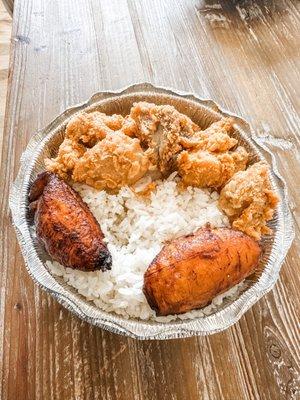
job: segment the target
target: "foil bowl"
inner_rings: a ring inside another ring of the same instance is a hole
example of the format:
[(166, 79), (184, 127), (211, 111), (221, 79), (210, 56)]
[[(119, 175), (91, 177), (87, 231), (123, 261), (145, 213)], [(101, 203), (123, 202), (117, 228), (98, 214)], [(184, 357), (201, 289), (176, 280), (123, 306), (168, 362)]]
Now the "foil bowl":
[[(196, 95), (154, 86), (148, 83), (141, 83), (113, 92), (100, 92), (94, 95), (86, 102), (68, 109), (55, 119), (45, 128), (33, 136), (21, 158), (19, 173), (11, 189), (9, 201), (13, 223), (28, 272), (39, 286), (48, 292), (75, 315), (92, 324), (112, 332), (140, 339), (166, 339), (188, 337), (196, 335), (208, 335), (224, 330), (238, 321), (243, 314), (273, 287), (278, 277), (281, 266), (294, 237), (292, 218), (288, 205), (286, 186), (277, 169), (275, 157), (261, 141), (255, 136), (248, 123), (241, 118), (222, 110), (213, 101), (200, 98)], [(203, 129), (224, 116), (232, 116), (235, 124), (235, 135), (239, 141), (251, 154), (250, 163), (262, 160), (272, 163), (270, 176), (273, 189), (278, 195), (280, 200), (275, 216), (269, 225), (273, 229), (273, 234), (262, 238), (263, 255), (256, 273), (246, 280), (244, 289), (236, 299), (226, 299), (221, 306), (210, 315), (189, 320), (177, 320), (166, 323), (151, 321), (147, 322), (136, 319), (127, 319), (116, 314), (105, 312), (79, 294), (59, 277), (53, 276), (47, 268), (45, 262), (48, 257), (41, 245), (37, 242), (32, 225), (27, 216), (28, 200), (27, 201), (29, 187), (39, 172), (44, 170), (44, 157), (54, 156), (63, 139), (65, 126), (71, 117), (77, 112), (98, 110), (108, 114), (118, 113), (126, 115), (133, 103), (139, 101), (145, 101), (173, 105), (181, 112), (186, 114)]]

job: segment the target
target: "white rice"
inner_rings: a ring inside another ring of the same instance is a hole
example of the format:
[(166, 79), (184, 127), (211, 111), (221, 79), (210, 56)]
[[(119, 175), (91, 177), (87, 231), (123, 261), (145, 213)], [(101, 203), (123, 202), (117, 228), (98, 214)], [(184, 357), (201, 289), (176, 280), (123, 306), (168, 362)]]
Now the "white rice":
[[(210, 305), (200, 310), (195, 310), (178, 316), (156, 317), (155, 312), (150, 308), (142, 291), (143, 283), (143, 274), (153, 259), (161, 249), (165, 241), (194, 231), (209, 222), (213, 227), (229, 226), (227, 217), (217, 207), (218, 193), (196, 188), (188, 187), (183, 193), (178, 190), (175, 173), (166, 180), (159, 183), (147, 201), (133, 192), (129, 187), (123, 187), (117, 195), (112, 195), (102, 191), (98, 191), (86, 185), (77, 184), (73, 187), (79, 192), (99, 222), (112, 257), (113, 262), (111, 271), (84, 272), (62, 267), (58, 262), (47, 261), (47, 265), (53, 274), (61, 277), (87, 299), (94, 302), (96, 306), (108, 312), (113, 312), (127, 318), (138, 318), (144, 320), (154, 320), (162, 322), (168, 322), (177, 318), (186, 319), (203, 316), (211, 313), (222, 304), (224, 297), (236, 297), (242, 284), (237, 285), (225, 293), (216, 297)], [(147, 182), (147, 177), (136, 186), (136, 190), (141, 190)]]

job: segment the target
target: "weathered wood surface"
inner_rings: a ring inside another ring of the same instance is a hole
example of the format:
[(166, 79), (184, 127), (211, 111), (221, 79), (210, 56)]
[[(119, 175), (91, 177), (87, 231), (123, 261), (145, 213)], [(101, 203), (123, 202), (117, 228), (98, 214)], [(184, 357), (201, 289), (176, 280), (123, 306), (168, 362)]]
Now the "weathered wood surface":
[[(299, 256), (300, 252), (299, 227), (300, 200), (299, 185), (299, 52), (300, 4), (295, 0), (259, 1), (131, 0), (70, 0), (46, 2), (42, 0), (16, 0), (14, 9), (12, 68), (2, 154), (0, 204), (1, 259), (0, 362), (1, 399), (17, 400), (34, 399), (127, 399), (174, 399), (183, 400), (206, 399), (266, 399), (299, 399)], [(194, 92), (216, 101), (228, 109), (247, 118), (258, 132), (265, 135), (279, 160), (280, 170), (288, 182), (296, 227), (296, 239), (285, 262), (276, 287), (253, 307), (234, 327), (213, 336), (163, 342), (156, 341), (140, 342), (111, 334), (91, 326), (74, 317), (49, 296), (36, 287), (26, 272), (9, 218), (7, 193), (18, 169), (20, 156), (32, 134), (68, 106), (86, 99), (93, 93), (102, 89), (115, 89), (138, 81), (150, 81), (156, 84)]]
[[(9, 60), (10, 46), (11, 28), (12, 22), (11, 18), (3, 5), (0, 1), (0, 150), (2, 147), (2, 142), (4, 122), (4, 115), (5, 109), (7, 88), (8, 76)], [(0, 153), (0, 163), (1, 161), (1, 151)]]
[(12, 15), (13, 12), (14, 0), (2, 0), (2, 2), (1, 7), (5, 7), (6, 12), (10, 14), (8, 15)]

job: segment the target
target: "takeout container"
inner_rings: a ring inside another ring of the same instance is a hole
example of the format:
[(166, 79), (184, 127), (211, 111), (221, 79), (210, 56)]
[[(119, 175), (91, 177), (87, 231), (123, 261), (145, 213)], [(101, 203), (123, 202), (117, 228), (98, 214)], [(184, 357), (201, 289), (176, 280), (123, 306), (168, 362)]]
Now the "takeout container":
[[(140, 339), (167, 339), (212, 334), (223, 330), (236, 323), (246, 311), (273, 287), (278, 277), (281, 266), (294, 237), (292, 218), (288, 205), (285, 183), (278, 172), (275, 159), (265, 146), (259, 143), (247, 122), (240, 118), (222, 110), (213, 101), (201, 99), (195, 95), (153, 86), (148, 83), (141, 83), (113, 92), (100, 92), (94, 95), (86, 102), (68, 109), (55, 119), (45, 128), (33, 136), (21, 158), (21, 166), (17, 177), (11, 189), (9, 202), (14, 226), (28, 272), (39, 286), (48, 292), (73, 313), (88, 322), (112, 332)], [(33, 228), (27, 217), (28, 191), (30, 184), (44, 168), (44, 157), (54, 156), (63, 139), (66, 123), (75, 113), (85, 110), (91, 111), (98, 110), (108, 114), (119, 113), (124, 115), (128, 113), (133, 102), (143, 101), (173, 105), (181, 112), (186, 114), (203, 129), (223, 116), (231, 116), (234, 120), (236, 128), (235, 135), (252, 155), (250, 163), (267, 159), (272, 161), (271, 172), (271, 183), (280, 200), (275, 216), (269, 225), (273, 230), (273, 234), (262, 239), (263, 254), (257, 273), (246, 280), (245, 291), (235, 300), (225, 300), (220, 307), (210, 315), (190, 320), (180, 320), (167, 323), (150, 322), (134, 319), (129, 319), (103, 311), (79, 294), (59, 277), (52, 276), (44, 262), (48, 257), (33, 235)]]

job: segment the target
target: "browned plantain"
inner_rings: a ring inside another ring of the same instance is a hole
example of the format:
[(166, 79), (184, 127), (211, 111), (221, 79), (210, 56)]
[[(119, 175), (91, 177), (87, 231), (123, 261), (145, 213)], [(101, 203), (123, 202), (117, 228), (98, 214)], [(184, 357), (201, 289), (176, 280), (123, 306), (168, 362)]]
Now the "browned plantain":
[(104, 236), (98, 223), (86, 204), (84, 203), (79, 194), (66, 183), (51, 172), (44, 172), (39, 175), (30, 188), (29, 199), (30, 204), (29, 209), (34, 216), (37, 237), (42, 241), (47, 251), (52, 258), (66, 267), (87, 271), (111, 269), (111, 256), (103, 240)]
[(149, 304), (156, 311), (158, 315), (179, 314), (207, 305), (215, 296), (224, 292), (254, 272), (258, 264), (261, 251), (259, 244), (244, 233), (226, 228), (211, 229), (207, 227), (199, 230), (194, 234), (178, 238), (167, 244), (163, 248), (150, 265), (144, 275), (144, 286), (143, 290)]

